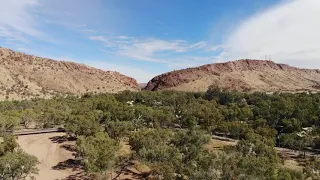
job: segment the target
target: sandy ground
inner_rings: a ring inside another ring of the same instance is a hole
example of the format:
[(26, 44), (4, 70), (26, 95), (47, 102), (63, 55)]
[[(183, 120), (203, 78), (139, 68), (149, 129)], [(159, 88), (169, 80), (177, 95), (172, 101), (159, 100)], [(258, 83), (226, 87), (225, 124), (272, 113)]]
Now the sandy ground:
[(80, 171), (70, 167), (70, 162), (73, 162), (73, 151), (67, 150), (66, 146), (72, 146), (75, 142), (66, 141), (62, 138), (66, 133), (49, 133), (47, 134), (42, 134), (22, 136), (19, 137), (18, 142), (22, 149), (29, 154), (36, 156), (40, 162), (38, 166), (39, 170), (39, 175), (35, 176), (37, 180), (47, 180), (66, 179), (66, 178), (76, 174)]
[[(49, 133), (47, 134), (39, 134), (33, 135), (19, 136), (18, 142), (22, 149), (29, 154), (33, 155), (37, 157), (40, 163), (38, 166), (39, 170), (39, 174), (35, 176), (37, 180), (80, 180), (84, 179), (84, 177), (81, 169), (74, 158), (74, 149), (75, 141), (70, 141), (65, 137), (65, 133)], [(302, 171), (302, 167), (294, 157), (299, 156), (300, 152), (285, 149), (281, 148), (276, 148), (280, 154), (284, 161), (284, 167), (291, 169), (298, 170)], [(222, 137), (216, 136), (214, 140), (213, 138), (205, 147), (208, 151), (218, 150), (225, 146), (233, 146), (237, 144), (237, 141), (225, 141)], [(138, 174), (140, 174), (133, 165), (120, 173), (122, 174), (116, 179), (131, 179), (129, 180), (144, 179)], [(123, 155), (130, 153), (130, 148), (126, 143), (121, 143), (122, 147), (119, 153)], [(306, 154), (307, 156), (310, 154)]]
[[(75, 143), (74, 141), (70, 141), (66, 138), (65, 133), (49, 133), (45, 134), (39, 134), (33, 135), (19, 136), (18, 142), (22, 149), (27, 153), (33, 155), (37, 157), (40, 163), (38, 166), (39, 170), (39, 174), (35, 176), (36, 180), (81, 180), (86, 179), (81, 168), (78, 164), (73, 155), (74, 151)], [(131, 180), (142, 179), (139, 172), (133, 167), (131, 167), (122, 171), (120, 175), (117, 179), (127, 179)], [(130, 148), (126, 143), (121, 143), (122, 148), (119, 153), (122, 155), (130, 154), (131, 152)], [(113, 178), (116, 174), (114, 171)]]

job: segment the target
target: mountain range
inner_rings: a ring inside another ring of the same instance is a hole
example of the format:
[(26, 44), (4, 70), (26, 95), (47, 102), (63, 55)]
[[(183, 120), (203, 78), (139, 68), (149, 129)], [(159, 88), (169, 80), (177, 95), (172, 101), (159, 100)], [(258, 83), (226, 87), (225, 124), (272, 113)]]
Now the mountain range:
[(320, 91), (320, 70), (314, 69), (305, 69), (294, 67), (284, 64), (278, 64), (272, 61), (262, 60), (252, 60), (246, 59), (221, 63), (208, 64), (202, 66), (173, 71), (159, 75), (153, 78), (147, 83), (142, 83), (138, 84), (136, 80), (114, 71), (106, 71), (73, 62), (60, 61), (29, 55), (0, 47), (0, 100), (13, 100), (28, 99), (36, 97), (43, 98), (49, 98), (58, 95), (69, 94), (80, 95), (88, 92), (95, 93), (101, 93), (105, 92), (114, 93), (126, 90), (135, 91), (142, 89), (154, 91), (161, 90), (173, 90), (195, 92), (204, 92), (211, 86), (225, 89), (250, 92), (258, 91), (261, 92), (283, 92)]

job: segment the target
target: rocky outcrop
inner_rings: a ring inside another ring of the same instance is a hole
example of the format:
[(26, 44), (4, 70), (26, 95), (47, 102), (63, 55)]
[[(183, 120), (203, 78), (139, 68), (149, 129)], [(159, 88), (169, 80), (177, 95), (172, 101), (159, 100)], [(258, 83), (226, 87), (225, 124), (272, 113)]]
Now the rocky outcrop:
[(114, 93), (126, 90), (137, 91), (140, 89), (135, 79), (123, 75), (117, 72), (111, 71), (105, 71), (82, 64), (71, 62), (59, 61), (38, 57), (17, 52), (4, 48), (0, 48), (0, 100), (7, 99), (11, 100), (14, 99), (26, 99), (36, 97), (40, 97), (49, 98), (58, 94), (81, 94), (89, 92), (94, 92), (98, 93), (103, 92), (107, 92)]
[(246, 60), (230, 61), (232, 62), (210, 64), (198, 67), (169, 72), (155, 77), (149, 81), (146, 87), (147, 90), (163, 90), (168, 89), (172, 90), (195, 91), (206, 91), (208, 87), (212, 85), (235, 90), (246, 91), (319, 91), (320, 79), (320, 71), (318, 70), (296, 68), (285, 64), (278, 64), (272, 61), (258, 60), (254, 60), (244, 59)]

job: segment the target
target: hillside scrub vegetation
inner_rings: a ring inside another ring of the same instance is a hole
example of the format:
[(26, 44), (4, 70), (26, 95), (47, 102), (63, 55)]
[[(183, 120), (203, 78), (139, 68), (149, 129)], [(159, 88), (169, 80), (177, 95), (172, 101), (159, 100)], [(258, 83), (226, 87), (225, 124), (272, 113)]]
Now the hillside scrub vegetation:
[[(224, 180), (286, 180), (319, 179), (320, 161), (316, 158), (306, 160), (303, 171), (297, 171), (286, 168), (274, 147), (284, 147), (302, 151), (317, 151), (320, 147), (320, 94), (304, 93), (291, 94), (287, 93), (243, 93), (215, 88), (210, 88), (206, 93), (196, 93), (169, 91), (154, 92), (148, 91), (134, 92), (126, 91), (116, 94), (86, 94), (81, 97), (72, 96), (49, 99), (37, 99), (18, 101), (6, 101), (0, 102), (0, 128), (4, 140), (0, 147), (0, 176), (4, 179), (10, 179), (12, 174), (16, 175), (14, 179), (22, 179), (28, 174), (36, 173), (37, 160), (33, 157), (26, 154), (18, 148), (13, 136), (8, 135), (13, 130), (25, 128), (40, 128), (63, 127), (71, 138), (76, 140), (76, 157), (84, 168), (87, 174), (96, 179), (107, 179), (111, 171), (118, 173), (131, 162), (139, 162), (150, 169), (142, 174), (146, 178), (154, 179), (205, 180), (219, 179)], [(219, 150), (209, 150), (205, 147), (212, 139), (212, 135), (223, 136), (239, 140), (236, 146), (228, 146)], [(131, 148), (131, 153), (120, 154), (121, 144), (124, 140)], [(18, 172), (10, 172), (7, 166), (15, 166)]]

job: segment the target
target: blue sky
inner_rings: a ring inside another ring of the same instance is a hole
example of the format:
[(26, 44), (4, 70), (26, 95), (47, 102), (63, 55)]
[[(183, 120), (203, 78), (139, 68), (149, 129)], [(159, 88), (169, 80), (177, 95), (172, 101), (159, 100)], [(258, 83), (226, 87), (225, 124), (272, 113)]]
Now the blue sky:
[(272, 60), (302, 67), (320, 68), (320, 57), (319, 40), (320, 24), (315, 17), (320, 17), (320, 0), (314, 0), (175, 0), (9, 0), (0, 0), (0, 46), (35, 55), (61, 60), (78, 62), (106, 70), (114, 70), (126, 75), (136, 78), (139, 82), (146, 82), (156, 75), (172, 70), (210, 63), (249, 58), (261, 59), (267, 54), (272, 56)]

